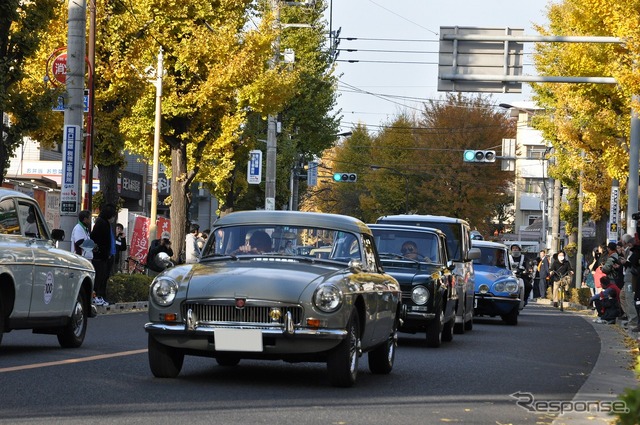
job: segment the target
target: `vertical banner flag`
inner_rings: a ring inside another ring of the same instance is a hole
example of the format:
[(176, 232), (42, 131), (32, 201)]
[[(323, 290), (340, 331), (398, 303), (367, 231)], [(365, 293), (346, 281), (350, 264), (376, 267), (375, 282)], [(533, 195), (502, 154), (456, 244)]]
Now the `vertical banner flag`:
[(609, 242), (618, 242), (618, 235), (619, 207), (619, 186), (614, 185), (611, 189), (610, 208), (610, 216), (609, 223), (608, 238)]

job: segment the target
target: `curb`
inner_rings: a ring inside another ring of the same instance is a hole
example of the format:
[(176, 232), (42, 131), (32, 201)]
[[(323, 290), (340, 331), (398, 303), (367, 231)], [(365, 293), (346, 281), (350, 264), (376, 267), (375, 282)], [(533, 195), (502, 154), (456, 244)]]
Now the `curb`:
[(108, 306), (95, 306), (97, 310), (98, 314), (113, 314), (133, 312), (140, 312), (148, 310), (148, 301), (141, 301), (137, 302), (119, 303), (111, 304)]

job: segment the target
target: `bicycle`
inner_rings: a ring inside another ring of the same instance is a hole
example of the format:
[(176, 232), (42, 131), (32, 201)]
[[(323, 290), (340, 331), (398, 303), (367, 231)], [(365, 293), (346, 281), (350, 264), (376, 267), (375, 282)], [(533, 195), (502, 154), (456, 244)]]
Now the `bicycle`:
[(569, 273), (561, 276), (558, 280), (559, 284), (558, 285), (558, 296), (560, 311), (564, 311), (564, 304), (565, 294), (568, 290), (571, 282), (571, 274)]
[(127, 272), (130, 274), (146, 274), (146, 265), (140, 262), (137, 258), (133, 257), (128, 257), (126, 261), (127, 261)]

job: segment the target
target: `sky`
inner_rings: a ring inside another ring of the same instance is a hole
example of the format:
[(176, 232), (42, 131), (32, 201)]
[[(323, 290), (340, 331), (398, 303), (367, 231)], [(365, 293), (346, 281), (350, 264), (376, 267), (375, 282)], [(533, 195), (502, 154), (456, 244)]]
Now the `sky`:
[[(420, 109), (423, 102), (429, 99), (443, 99), (445, 92), (437, 92), (439, 34), (441, 26), (452, 26), (494, 28), (524, 28), (524, 35), (538, 35), (533, 29), (534, 24), (546, 25), (546, 8), (549, 0), (352, 0), (327, 0), (331, 2), (326, 12), (326, 18), (334, 32), (340, 29), (340, 40), (336, 74), (339, 78), (337, 108), (342, 110), (341, 132), (346, 132), (359, 123), (366, 124), (370, 131), (375, 132), (383, 125), (389, 122), (402, 111), (412, 112)], [(523, 93), (493, 94), (496, 103), (511, 103), (530, 100), (531, 92), (528, 85), (523, 84)], [(531, 60), (532, 43), (525, 43), (524, 74), (535, 75)], [(345, 49), (358, 49), (354, 53)], [(348, 60), (361, 60), (354, 64)], [(359, 40), (346, 40), (355, 37)]]

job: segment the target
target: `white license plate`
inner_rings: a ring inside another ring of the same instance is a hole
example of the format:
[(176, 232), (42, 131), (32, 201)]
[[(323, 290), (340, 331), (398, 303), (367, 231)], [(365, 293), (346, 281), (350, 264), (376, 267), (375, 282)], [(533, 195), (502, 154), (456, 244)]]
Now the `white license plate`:
[(262, 332), (258, 329), (215, 329), (214, 339), (215, 349), (218, 351), (230, 351), (253, 352), (263, 352)]

